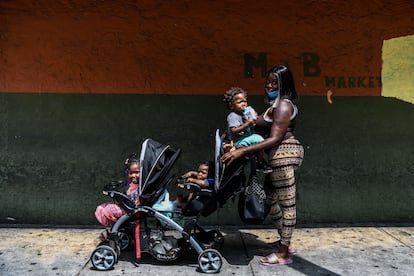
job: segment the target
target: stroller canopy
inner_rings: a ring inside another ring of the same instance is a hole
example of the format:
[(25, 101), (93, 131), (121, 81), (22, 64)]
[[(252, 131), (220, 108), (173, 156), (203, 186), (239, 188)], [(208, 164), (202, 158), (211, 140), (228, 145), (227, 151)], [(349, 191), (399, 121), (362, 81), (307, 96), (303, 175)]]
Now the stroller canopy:
[(181, 149), (174, 149), (167, 145), (163, 145), (151, 139), (146, 139), (142, 145), (140, 157), (140, 165), (141, 169), (139, 183), (139, 196), (156, 193), (159, 189), (164, 189), (164, 183), (165, 179), (169, 172), (181, 153)]

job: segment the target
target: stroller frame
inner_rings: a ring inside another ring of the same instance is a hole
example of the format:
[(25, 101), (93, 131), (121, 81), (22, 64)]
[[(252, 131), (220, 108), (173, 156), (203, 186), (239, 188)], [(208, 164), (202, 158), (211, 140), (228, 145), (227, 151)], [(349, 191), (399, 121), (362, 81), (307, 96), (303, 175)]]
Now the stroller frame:
[[(215, 191), (211, 192), (213, 196), (207, 203), (207, 208), (203, 208), (196, 216), (189, 215), (190, 221), (183, 226), (169, 217), (180, 212), (171, 211), (165, 212), (156, 210), (150, 206), (165, 193), (167, 186), (176, 178), (172, 176), (165, 180), (168, 173), (180, 154), (181, 150), (174, 150), (155, 141), (150, 139), (145, 140), (142, 146), (140, 161), (141, 166), (140, 193), (141, 205), (136, 206), (123, 192), (119, 192), (116, 188), (121, 182), (113, 183), (105, 186), (102, 192), (123, 208), (126, 213), (118, 219), (109, 231), (108, 237), (99, 244), (93, 252), (90, 259), (94, 269), (103, 271), (112, 269), (118, 261), (121, 251), (129, 247), (132, 240), (129, 233), (123, 229), (128, 222), (135, 225), (134, 237), (135, 235), (136, 258), (141, 258), (141, 252), (149, 253), (159, 261), (172, 261), (178, 259), (186, 248), (195, 250), (198, 255), (198, 271), (206, 273), (219, 273), (222, 266), (222, 256), (218, 250), (223, 244), (224, 238), (220, 231), (216, 230), (205, 231), (197, 222), (200, 215), (207, 216), (216, 210), (224, 202), (217, 201), (218, 189), (223, 178), (224, 166), (220, 159), (222, 151), (221, 140), (218, 129), (216, 135), (215, 160)], [(172, 230), (180, 233), (181, 237), (172, 241), (172, 253), (168, 255), (159, 253), (154, 248), (166, 242), (163, 238), (167, 238), (164, 234), (165, 229)], [(153, 164), (149, 170), (146, 166), (145, 153), (147, 146), (152, 147), (157, 153), (163, 155), (167, 153), (167, 157), (163, 156), (151, 157), (157, 164)], [(154, 229), (147, 227), (148, 218), (153, 218), (164, 226)], [(185, 183), (184, 187), (197, 195), (205, 192), (199, 188)], [(233, 171), (232, 176), (241, 176), (244, 181), (243, 165), (237, 169)], [(160, 239), (153, 241), (151, 237), (152, 231), (161, 231), (162, 235)], [(155, 185), (157, 189), (148, 193), (148, 185)], [(158, 164), (160, 160), (166, 164)], [(158, 171), (154, 169), (158, 167), (162, 168)], [(156, 179), (151, 179), (154, 174)]]

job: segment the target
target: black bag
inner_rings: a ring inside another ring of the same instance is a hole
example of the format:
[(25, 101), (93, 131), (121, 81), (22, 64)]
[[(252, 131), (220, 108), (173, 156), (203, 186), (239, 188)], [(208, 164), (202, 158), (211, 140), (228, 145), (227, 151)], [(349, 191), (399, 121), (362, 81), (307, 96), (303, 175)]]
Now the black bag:
[(239, 215), (242, 221), (247, 224), (261, 224), (265, 219), (269, 211), (269, 207), (266, 201), (266, 195), (263, 186), (258, 177), (257, 174), (252, 174), (246, 187), (245, 188), (244, 192), (240, 193), (239, 197), (238, 208)]

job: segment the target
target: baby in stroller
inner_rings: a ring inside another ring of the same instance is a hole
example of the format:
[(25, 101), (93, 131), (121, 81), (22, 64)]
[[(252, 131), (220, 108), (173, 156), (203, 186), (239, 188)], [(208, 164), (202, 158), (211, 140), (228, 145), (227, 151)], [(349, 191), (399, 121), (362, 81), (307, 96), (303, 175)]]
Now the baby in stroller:
[[(174, 149), (167, 145), (163, 145), (151, 139), (146, 139), (142, 145), (139, 162), (140, 174), (138, 181), (137, 197), (135, 201), (119, 190), (120, 182), (112, 182), (104, 187), (103, 193), (111, 198), (123, 211), (122, 215), (109, 227), (107, 237), (101, 241), (93, 252), (90, 259), (93, 266), (96, 270), (110, 270), (116, 264), (122, 251), (134, 244), (135, 256), (139, 261), (142, 253), (147, 253), (159, 261), (173, 261), (182, 256), (185, 251), (195, 251), (198, 255), (198, 263), (200, 272), (215, 273), (220, 271), (222, 264), (222, 257), (218, 250), (223, 245), (223, 235), (217, 229), (206, 231), (197, 223), (200, 215), (207, 216), (216, 210), (226, 200), (218, 200), (218, 188), (223, 177), (220, 156), (217, 150), (221, 147), (216, 145), (214, 191), (209, 191), (208, 195), (201, 196), (201, 188), (197, 185), (191, 185), (191, 183), (181, 183), (185, 189), (194, 194), (189, 202), (196, 202), (197, 209), (193, 209), (191, 204), (186, 204), (182, 211), (178, 210), (159, 211), (153, 207), (155, 203), (162, 199), (167, 192), (167, 187), (175, 181), (177, 178), (168, 174), (181, 153), (181, 149)], [(184, 216), (188, 221), (182, 226), (173, 219)], [(227, 189), (233, 193), (234, 187)], [(240, 175), (235, 170), (234, 175)], [(215, 136), (217, 140), (218, 130)]]
[[(179, 187), (183, 188), (182, 183), (193, 184), (200, 186), (201, 190), (205, 189), (211, 191), (214, 189), (214, 177), (212, 172), (214, 167), (213, 162), (209, 161), (204, 161), (199, 164), (197, 171), (189, 171), (183, 174), (177, 181)], [(193, 193), (189, 193), (188, 195), (184, 196), (180, 193), (176, 196), (175, 205), (177, 208), (181, 208), (193, 198)]]

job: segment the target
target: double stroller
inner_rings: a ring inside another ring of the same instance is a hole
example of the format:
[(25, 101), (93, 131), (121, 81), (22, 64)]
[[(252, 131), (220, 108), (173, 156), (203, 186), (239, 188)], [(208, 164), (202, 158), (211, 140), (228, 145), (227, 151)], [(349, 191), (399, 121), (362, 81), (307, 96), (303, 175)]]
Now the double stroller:
[[(122, 182), (112, 182), (104, 187), (103, 192), (125, 210), (125, 214), (110, 228), (107, 238), (98, 244), (90, 258), (93, 267), (97, 270), (111, 270), (117, 262), (122, 251), (134, 246), (136, 259), (140, 259), (142, 253), (148, 253), (159, 261), (171, 261), (179, 259), (186, 251), (195, 251), (198, 255), (198, 271), (206, 273), (218, 273), (222, 266), (222, 257), (219, 251), (224, 241), (222, 233), (216, 229), (207, 231), (201, 227), (198, 221), (201, 216), (207, 217), (223, 205), (230, 198), (240, 192), (245, 181), (245, 174), (243, 173), (244, 163), (243, 159), (237, 160), (226, 167), (220, 160), (223, 151), (221, 139), (217, 129), (215, 137), (215, 172), (215, 190), (205, 190), (194, 184), (184, 182), (178, 178), (169, 175), (171, 168), (179, 157), (182, 150), (172, 148), (168, 145), (163, 145), (149, 138), (143, 142), (140, 155), (141, 172), (139, 182), (139, 189), (140, 205), (136, 206), (120, 189)], [(154, 204), (162, 199), (167, 192), (167, 187), (173, 183), (178, 183), (178, 187), (185, 189), (194, 194), (182, 209), (161, 211), (154, 208)], [(179, 217), (182, 223), (176, 222)]]

